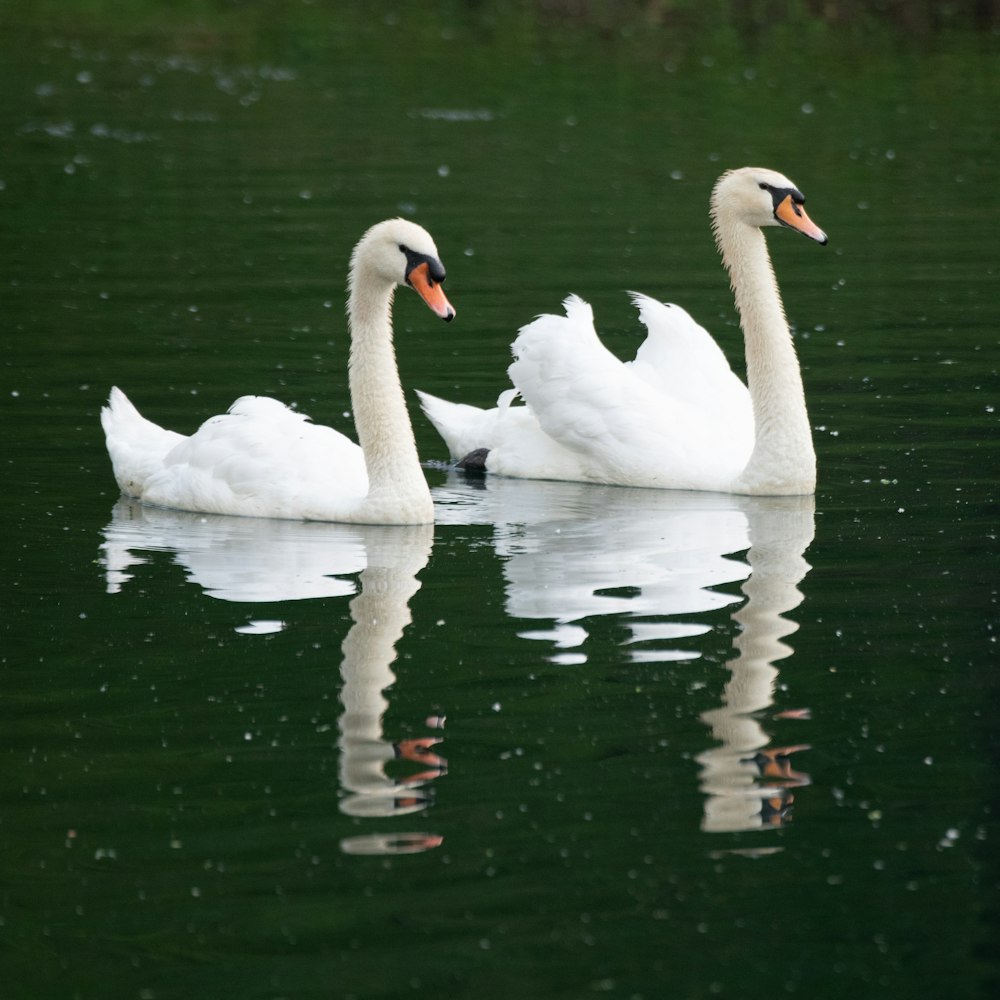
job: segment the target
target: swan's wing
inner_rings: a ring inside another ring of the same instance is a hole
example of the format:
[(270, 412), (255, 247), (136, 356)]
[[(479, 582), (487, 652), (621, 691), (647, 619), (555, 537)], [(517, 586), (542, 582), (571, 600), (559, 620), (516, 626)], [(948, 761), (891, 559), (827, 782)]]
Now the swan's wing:
[[(744, 466), (752, 444), (752, 428), (735, 428), (734, 420), (743, 421), (749, 413), (749, 398), (740, 418), (735, 417), (746, 391), (725, 364), (725, 358), (703, 330), (697, 345), (715, 371), (697, 390), (675, 394), (669, 386), (681, 376), (658, 377), (649, 362), (622, 364), (598, 339), (590, 306), (574, 296), (566, 300), (566, 316), (542, 316), (522, 329), (514, 345), (515, 362), (509, 368), (510, 377), (535, 415), (544, 433), (577, 456), (586, 481), (669, 488), (723, 489)], [(697, 364), (690, 351), (679, 351), (689, 364)], [(719, 399), (719, 385), (725, 386), (725, 398)]]
[(752, 450), (754, 437), (754, 421), (752, 403), (747, 386), (732, 370), (722, 349), (709, 333), (680, 306), (660, 302), (639, 293), (631, 293), (648, 334), (630, 365), (637, 375), (664, 394), (686, 406), (702, 428), (706, 436), (730, 438), (733, 447)]
[[(457, 460), (478, 449), (493, 450), (502, 445), (516, 449), (526, 443), (529, 436), (534, 449), (544, 451), (546, 444), (545, 437), (531, 408), (514, 405), (520, 387), (515, 380), (515, 389), (508, 389), (501, 393), (496, 407), (488, 409), (447, 401), (422, 391), (416, 390), (423, 410), (444, 440), (452, 457)], [(553, 327), (555, 333), (561, 333), (567, 317), (542, 315), (521, 330), (511, 349), (516, 359), (523, 354), (540, 361), (532, 367), (531, 384), (540, 385), (549, 377), (559, 377), (558, 372), (562, 368), (555, 337), (551, 337), (553, 350), (536, 350), (535, 343), (543, 347)], [(585, 337), (589, 316), (590, 347), (597, 352), (605, 351), (594, 333), (591, 307), (576, 296), (570, 296), (564, 304), (573, 317), (579, 320)], [(516, 362), (507, 370), (512, 373), (519, 366)], [(522, 368), (527, 368), (531, 360), (526, 360)]]
[(749, 406), (749, 393), (743, 382), (734, 374), (724, 353), (713, 337), (680, 306), (661, 302), (640, 293), (632, 292), (631, 297), (648, 332), (633, 361), (629, 363), (639, 376), (673, 398), (686, 400), (694, 404), (714, 408), (739, 400)]
[(359, 503), (368, 491), (367, 475), (360, 447), (335, 430), (313, 424), (308, 417), (266, 397), (245, 396), (237, 400), (226, 414), (209, 418), (190, 438), (174, 434), (173, 445), (141, 482), (121, 484), (124, 491), (149, 503), (182, 510), (273, 517), (324, 517), (327, 511)]
[(599, 341), (590, 305), (573, 295), (564, 302), (565, 315), (542, 315), (521, 329), (511, 349), (515, 359), (507, 371), (526, 406), (503, 404), (486, 411), (421, 395), (424, 408), (457, 459), (478, 448), (488, 448), (487, 470), (511, 476), (571, 480), (664, 488), (725, 489), (744, 467), (752, 449), (753, 423), (748, 391), (730, 369), (720, 348), (684, 311), (641, 297), (636, 301), (650, 334), (633, 363), (623, 363)]
[[(621, 411), (623, 378), (639, 382), (600, 341), (594, 327), (592, 310), (589, 304), (573, 294), (564, 301), (565, 315), (543, 314), (521, 329), (512, 346), (514, 361), (508, 368), (510, 378), (546, 435), (582, 458), (598, 451), (612, 451), (631, 436), (632, 413)], [(637, 385), (636, 389), (650, 395), (649, 386)]]

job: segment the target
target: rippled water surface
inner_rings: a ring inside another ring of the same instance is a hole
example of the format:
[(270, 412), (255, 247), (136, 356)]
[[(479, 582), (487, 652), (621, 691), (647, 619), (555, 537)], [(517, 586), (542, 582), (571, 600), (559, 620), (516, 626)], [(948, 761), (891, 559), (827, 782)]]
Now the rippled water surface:
[[(0, 222), (5, 599), (0, 691), (0, 997), (710, 997), (987, 997), (997, 985), (997, 344), (996, 39), (875, 45), (868, 52), (806, 38), (794, 64), (781, 40), (594, 34), (566, 22), (499, 21), (464, 8), (438, 25), (409, 12), (292, 4), (123, 23), (48, 9), (0, 16)], [(405, 385), (483, 405), (497, 398), (515, 328), (574, 290), (591, 301), (610, 347), (624, 357), (640, 343), (627, 289), (683, 303), (741, 366), (739, 332), (707, 223), (707, 193), (724, 167), (769, 165), (793, 176), (832, 242), (826, 250), (778, 231), (769, 240), (803, 366), (821, 474), (817, 497), (773, 500), (460, 477), (416, 406), (413, 419), (439, 516), (434, 528), (389, 529), (197, 516), (141, 507), (117, 496), (97, 418), (110, 384), (120, 384), (149, 418), (186, 433), (244, 392), (270, 393), (349, 431), (343, 286), (349, 248), (371, 222), (401, 213), (430, 227), (447, 266), (456, 323), (433, 326), (411, 296), (396, 305), (400, 364)]]

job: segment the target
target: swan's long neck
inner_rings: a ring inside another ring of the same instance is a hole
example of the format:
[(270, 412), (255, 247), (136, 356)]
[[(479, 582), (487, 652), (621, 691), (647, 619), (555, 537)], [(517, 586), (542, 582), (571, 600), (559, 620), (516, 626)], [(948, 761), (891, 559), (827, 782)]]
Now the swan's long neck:
[(755, 424), (755, 445), (747, 465), (736, 481), (737, 492), (760, 494), (808, 494), (815, 491), (816, 464), (799, 365), (762, 230), (717, 212), (714, 216), (716, 239), (726, 268), (729, 273), (745, 341), (748, 386), (752, 401)]
[(360, 259), (352, 276), (348, 306), (351, 337), (349, 368), (349, 385), (356, 430), (364, 456), (369, 480), (369, 491), (356, 520), (374, 523), (421, 523), (433, 520), (433, 505), (421, 467), (400, 381), (393, 344), (391, 315), (394, 287), (365, 266)]

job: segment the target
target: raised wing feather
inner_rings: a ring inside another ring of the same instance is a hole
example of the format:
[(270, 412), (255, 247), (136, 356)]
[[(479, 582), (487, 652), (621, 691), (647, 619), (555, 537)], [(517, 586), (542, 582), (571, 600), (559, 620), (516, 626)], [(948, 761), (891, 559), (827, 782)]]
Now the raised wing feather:
[(464, 453), (478, 447), (490, 448), (487, 469), (508, 475), (666, 488), (724, 489), (746, 464), (753, 444), (753, 420), (748, 391), (730, 368), (720, 347), (684, 310), (636, 294), (632, 297), (649, 332), (634, 361), (623, 363), (602, 344), (595, 330), (591, 306), (575, 295), (564, 300), (565, 315), (542, 315), (521, 329), (513, 345), (514, 360), (507, 372), (526, 406), (481, 410), (436, 400), (427, 412), (458, 458), (453, 443), (460, 442)]

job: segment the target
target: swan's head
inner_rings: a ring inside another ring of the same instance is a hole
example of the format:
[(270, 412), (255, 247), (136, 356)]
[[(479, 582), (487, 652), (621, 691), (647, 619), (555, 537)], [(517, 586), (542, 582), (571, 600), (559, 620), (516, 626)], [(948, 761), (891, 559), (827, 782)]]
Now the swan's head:
[(783, 226), (794, 230), (823, 245), (828, 242), (826, 234), (810, 220), (804, 209), (805, 198), (797, 186), (786, 177), (772, 170), (761, 168), (747, 167), (726, 172), (716, 183), (712, 196), (712, 214), (717, 223), (723, 219), (737, 221), (756, 227)]
[(408, 285), (414, 289), (436, 315), (448, 322), (455, 317), (455, 310), (450, 304), (441, 287), (446, 274), (433, 240), (428, 232), (419, 225), (401, 218), (395, 218), (378, 223), (367, 231), (356, 246), (352, 255), (350, 284), (352, 289), (362, 273), (374, 275), (391, 285)]

